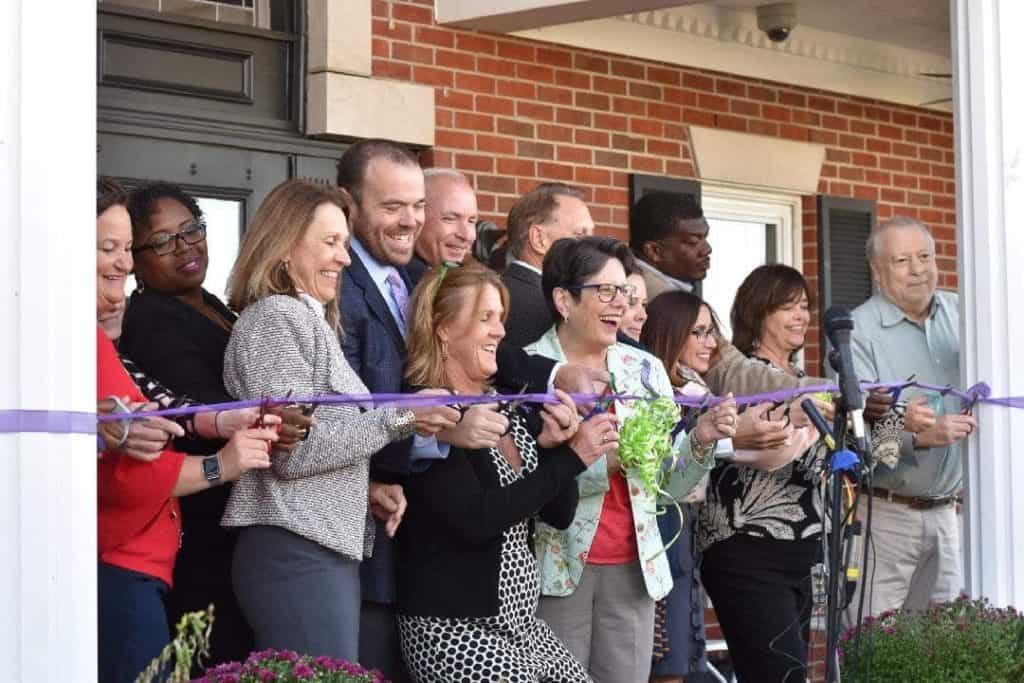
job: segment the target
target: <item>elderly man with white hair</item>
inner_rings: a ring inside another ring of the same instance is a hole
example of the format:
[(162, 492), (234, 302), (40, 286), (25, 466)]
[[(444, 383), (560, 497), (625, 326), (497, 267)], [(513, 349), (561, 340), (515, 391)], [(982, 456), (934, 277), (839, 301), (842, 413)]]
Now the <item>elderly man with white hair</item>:
[[(959, 399), (906, 389), (895, 409), (885, 416), (890, 437), (875, 444), (873, 456), (875, 461), (871, 556), (862, 572), (867, 592), (864, 615), (900, 608), (919, 609), (957, 597), (962, 588), (962, 564), (957, 502), (962, 480), (960, 443), (976, 428), (975, 418), (961, 413)], [(942, 386), (959, 384), (959, 315), (957, 294), (939, 290), (934, 238), (923, 224), (910, 218), (895, 217), (877, 224), (866, 243), (866, 253), (878, 292), (853, 312), (855, 324), (852, 345), (856, 372), (861, 381), (903, 381), (912, 376), (918, 381)], [(860, 588), (846, 615), (851, 623), (856, 617)], [(859, 518), (865, 519), (866, 497), (862, 497)]]

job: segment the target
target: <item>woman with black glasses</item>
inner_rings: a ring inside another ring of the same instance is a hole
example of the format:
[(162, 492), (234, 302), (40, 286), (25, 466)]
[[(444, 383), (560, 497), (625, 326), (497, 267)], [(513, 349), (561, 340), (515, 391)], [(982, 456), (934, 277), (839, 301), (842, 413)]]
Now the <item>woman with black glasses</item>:
[[(236, 317), (218, 298), (203, 288), (208, 264), (205, 218), (195, 199), (174, 184), (156, 183), (132, 192), (128, 207), (132, 225), (133, 250), (137, 288), (129, 300), (118, 348), (148, 375), (176, 393), (202, 403), (233, 401), (223, 385), (224, 352)], [(182, 544), (174, 574), (174, 586), (166, 598), (168, 617), (173, 625), (184, 612), (204, 609), (213, 602), (216, 622), (211, 641), (211, 664), (234, 660), (244, 660), (253, 647), (252, 634), (233, 596), (229, 573), (236, 532), (222, 529), (220, 523), (231, 487), (226, 484), (182, 500)], [(224, 445), (221, 439), (184, 439), (175, 444), (180, 451), (201, 455), (212, 454)], [(309, 427), (297, 413), (288, 413), (282, 426), (282, 440), (291, 444)]]

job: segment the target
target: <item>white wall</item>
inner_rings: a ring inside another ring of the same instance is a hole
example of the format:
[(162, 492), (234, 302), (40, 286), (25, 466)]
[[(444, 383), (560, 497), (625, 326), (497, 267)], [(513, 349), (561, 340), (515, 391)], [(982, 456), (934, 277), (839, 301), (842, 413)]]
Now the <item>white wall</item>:
[[(95, 145), (95, 3), (6, 0), (0, 3), (0, 93), (0, 227), (0, 409), (95, 410), (95, 244), (94, 221)], [(84, 434), (0, 434), (0, 657), (5, 681), (87, 682), (96, 680), (95, 436)]]
[[(967, 386), (979, 381), (989, 382), (995, 396), (1024, 395), (1024, 363), (1017, 345), (1024, 336), (1024, 279), (1019, 262), (1024, 249), (1024, 99), (1019, 72), (1024, 64), (1024, 44), (1018, 33), (1024, 19), (1024, 4), (1017, 0), (951, 0), (955, 42), (957, 177), (961, 310), (961, 372)], [(965, 454), (967, 588), (972, 595), (986, 597), (1001, 606), (1024, 604), (1024, 432), (1023, 410), (983, 406), (977, 412), (980, 425)]]

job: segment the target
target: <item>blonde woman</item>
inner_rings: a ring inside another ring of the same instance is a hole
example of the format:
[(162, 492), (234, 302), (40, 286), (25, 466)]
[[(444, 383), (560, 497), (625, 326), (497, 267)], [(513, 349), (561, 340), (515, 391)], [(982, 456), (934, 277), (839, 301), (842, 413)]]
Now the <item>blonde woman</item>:
[[(410, 436), (417, 429), (429, 433), (431, 409), (406, 410), (387, 407), (364, 412), (354, 405), (319, 405), (314, 412), (315, 422), (304, 441), (290, 453), (274, 452), (270, 470), (242, 478), (232, 490), (222, 525), (242, 528), (234, 554), (232, 580), (241, 608), (254, 629), (257, 648), (274, 647), (353, 660), (357, 659), (360, 605), (359, 563), (372, 549), (374, 529), (367, 512), (387, 520), (388, 533), (394, 533), (405, 506), (400, 486), (369, 486), (369, 457), (387, 443)], [(342, 269), (351, 262), (348, 251), (349, 231), (341, 196), (332, 188), (294, 179), (276, 187), (262, 204), (247, 231), (229, 282), (229, 305), (240, 313), (227, 347), (224, 370), (225, 387), (237, 398), (340, 393), (365, 394), (366, 388), (343, 357), (338, 338), (338, 310), (334, 303)]]

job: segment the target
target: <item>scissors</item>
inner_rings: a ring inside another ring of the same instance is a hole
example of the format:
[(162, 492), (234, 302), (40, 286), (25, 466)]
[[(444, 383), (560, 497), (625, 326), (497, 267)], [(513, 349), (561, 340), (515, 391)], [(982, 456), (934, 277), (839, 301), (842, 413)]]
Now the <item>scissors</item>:
[[(521, 398), (517, 399), (502, 401), (498, 403), (497, 412), (505, 416), (508, 420), (508, 426), (502, 436), (509, 434), (511, 430), (513, 417), (526, 402)], [(523, 385), (517, 395), (520, 396), (525, 396), (529, 385), (528, 383)]]

